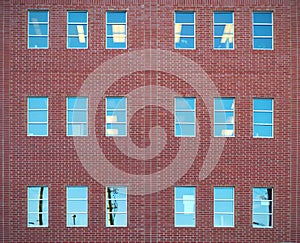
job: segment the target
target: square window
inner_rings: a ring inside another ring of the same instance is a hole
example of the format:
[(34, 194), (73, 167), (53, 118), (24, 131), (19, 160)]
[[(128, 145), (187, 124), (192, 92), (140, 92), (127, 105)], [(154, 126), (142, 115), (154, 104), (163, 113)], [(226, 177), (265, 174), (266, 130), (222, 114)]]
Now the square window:
[(109, 227), (126, 227), (127, 225), (127, 187), (119, 187), (111, 186), (106, 188), (106, 226)]
[(126, 11), (109, 11), (107, 12), (106, 13), (106, 49), (126, 49), (127, 47), (127, 20)]
[(234, 188), (232, 187), (215, 187), (214, 190), (214, 227), (234, 227)]
[(214, 49), (233, 49), (234, 47), (234, 21), (233, 12), (214, 12)]
[(28, 227), (48, 227), (48, 187), (46, 186), (31, 186), (33, 187), (28, 187), (28, 206), (27, 204), (28, 210)]
[(253, 137), (260, 138), (273, 138), (273, 99), (255, 98), (253, 101)]
[(195, 187), (175, 187), (175, 227), (195, 227), (196, 218), (195, 211)]
[(87, 227), (88, 225), (88, 188), (85, 186), (70, 186), (68, 187), (67, 188), (67, 227)]
[(253, 12), (253, 49), (269, 50), (273, 50), (273, 13), (271, 12)]
[(28, 48), (48, 48), (49, 27), (49, 15), (48, 11), (33, 10), (29, 10), (28, 13)]
[(27, 135), (30, 136), (48, 136), (48, 97), (28, 97), (28, 112), (27, 117), (28, 115), (28, 120)]
[(67, 48), (78, 48), (76, 49), (83, 48), (87, 48), (88, 46), (88, 12), (86, 11), (68, 11), (67, 20)]
[(87, 97), (67, 97), (67, 135), (70, 136), (87, 136), (88, 132), (88, 101)]
[(127, 134), (127, 99), (126, 97), (107, 97), (106, 100), (106, 136), (126, 136)]
[(174, 38), (175, 49), (195, 49), (195, 16), (194, 12), (188, 11), (176, 11), (174, 17)]
[(195, 137), (195, 127), (196, 121), (195, 106), (195, 98), (185, 97), (183, 98), (175, 98), (175, 136), (182, 137)]
[(215, 98), (214, 101), (214, 136), (217, 137), (233, 137), (234, 135), (234, 105), (235, 101), (234, 98)]
[(273, 189), (271, 188), (253, 188), (253, 227), (262, 228), (271, 228), (273, 223)]

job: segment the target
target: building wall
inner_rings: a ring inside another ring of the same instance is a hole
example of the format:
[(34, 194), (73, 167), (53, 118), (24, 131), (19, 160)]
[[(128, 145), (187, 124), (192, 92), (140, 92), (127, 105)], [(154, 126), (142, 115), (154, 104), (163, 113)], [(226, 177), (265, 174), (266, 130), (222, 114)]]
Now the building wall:
[[(243, 0), (235, 1), (141, 1), (82, 1), (12, 0), (3, 2), (2, 28), (4, 35), (2, 46), (4, 59), (2, 74), (3, 86), (2, 99), (2, 137), (6, 141), (2, 146), (2, 227), (2, 242), (44, 242), (80, 241), (103, 242), (113, 241), (148, 242), (152, 241), (167, 242), (300, 242), (299, 227), (299, 165), (299, 63), (299, 5), (297, 1), (270, 0), (250, 1)], [(197, 137), (189, 139), (174, 137), (174, 119), (172, 113), (159, 105), (165, 102), (173, 109), (173, 100), (168, 98), (170, 90), (182, 96), (196, 97)], [(89, 113), (89, 137), (66, 137), (66, 97), (82, 95), (82, 87), (88, 87), (89, 109), (96, 110), (95, 114)], [(235, 137), (214, 139), (211, 116), (214, 93), (205, 81), (211, 82), (216, 88), (221, 97), (235, 97)], [(115, 139), (105, 136), (105, 96), (128, 96), (128, 113), (138, 110), (128, 122), (128, 136)], [(107, 228), (105, 222), (105, 186), (114, 185), (128, 185), (128, 226), (123, 228)], [(49, 189), (49, 226), (45, 228), (27, 228), (27, 186), (47, 185)], [(196, 228), (174, 228), (174, 186), (196, 186)], [(88, 186), (89, 218), (88, 227), (66, 227), (66, 186)], [(235, 191), (235, 228), (213, 228), (213, 191), (215, 186), (233, 186)], [(28, 9), (49, 9), (50, 36), (48, 49), (27, 49), (27, 13)], [(106, 50), (105, 45), (105, 14), (107, 10), (127, 10), (128, 45), (126, 50)], [(274, 98), (274, 139), (252, 138), (252, 98)], [(49, 131), (46, 137), (27, 137), (27, 96), (47, 96), (49, 100)], [(272, 187), (274, 193), (273, 228), (267, 229), (252, 228), (252, 187)], [(252, 13), (255, 9), (273, 11), (274, 21), (274, 51), (252, 50)], [(194, 10), (196, 18), (196, 50), (174, 50), (174, 10)], [(68, 10), (88, 10), (89, 49), (67, 49), (66, 38), (67, 27), (66, 18)], [(219, 10), (234, 10), (235, 50), (213, 50), (213, 12)], [(216, 141), (216, 147), (224, 145), (219, 161), (209, 161), (213, 165), (218, 162), (212, 169), (205, 163), (212, 141)], [(171, 165), (181, 151), (180, 146), (186, 147), (179, 166), (172, 173), (160, 174), (163, 169)], [(143, 109), (139, 109), (139, 104), (129, 102), (134, 89), (137, 96), (145, 100)], [(92, 146), (83, 151), (79, 147), (91, 142), (91, 137), (95, 137), (102, 150)], [(116, 170), (107, 170), (104, 158), (117, 168), (128, 173), (120, 175)], [(104, 155), (103, 160), (92, 160), (88, 167), (81, 158), (98, 158), (99, 153)], [(191, 166), (183, 177), (179, 176), (181, 166)], [(166, 186), (176, 176), (181, 177), (173, 186)], [(131, 181), (129, 175), (140, 176), (140, 181)], [(111, 80), (111, 86), (101, 83), (102, 79)], [(189, 159), (196, 149), (197, 154), (192, 163)], [(208, 171), (202, 179), (199, 174), (203, 169)], [(122, 76), (118, 77), (113, 73), (114, 68)], [(157, 137), (158, 146), (151, 146)], [(101, 170), (108, 174), (103, 179)], [(131, 142), (137, 146), (130, 150)], [(104, 90), (103, 96), (96, 96)], [(148, 153), (141, 153), (143, 147)], [(194, 63), (192, 67), (186, 63)]]

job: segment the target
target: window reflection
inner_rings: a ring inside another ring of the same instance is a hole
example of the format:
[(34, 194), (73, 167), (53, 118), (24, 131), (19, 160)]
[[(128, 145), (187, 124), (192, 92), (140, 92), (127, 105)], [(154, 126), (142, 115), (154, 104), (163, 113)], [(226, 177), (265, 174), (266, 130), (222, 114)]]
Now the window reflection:
[(42, 186), (37, 186), (35, 187), (28, 187), (28, 227), (47, 227), (48, 225), (48, 187)]
[(234, 98), (215, 98), (214, 101), (214, 136), (219, 137), (233, 137), (234, 135)]
[(273, 213), (272, 215), (273, 207), (273, 192), (272, 188), (254, 188), (253, 191), (253, 227), (272, 227), (272, 221)]
[(233, 16), (233, 12), (215, 12), (214, 15), (214, 48), (217, 49), (233, 49), (234, 45), (234, 31)]
[(195, 187), (175, 187), (175, 226), (178, 227), (195, 227)]
[(126, 47), (126, 38), (127, 40), (126, 27), (127, 23), (126, 22), (126, 12), (124, 11), (120, 11), (116, 12), (112, 11), (110, 11), (106, 13), (106, 47), (110, 49), (125, 49)]
[(215, 187), (214, 190), (214, 226), (217, 227), (234, 227), (234, 188), (232, 187)]
[(126, 97), (107, 97), (106, 100), (106, 136), (126, 136), (127, 132), (127, 111), (126, 104), (127, 100)]
[(272, 50), (273, 48), (273, 13), (271, 12), (253, 12), (253, 48), (256, 49)]
[(253, 101), (253, 136), (255, 137), (259, 137), (272, 138), (273, 136), (273, 99), (255, 98)]
[(194, 49), (195, 47), (195, 25), (194, 12), (178, 11), (176, 12), (175, 13), (175, 26), (174, 24), (175, 31), (174, 29), (175, 37), (175, 48), (178, 49)]

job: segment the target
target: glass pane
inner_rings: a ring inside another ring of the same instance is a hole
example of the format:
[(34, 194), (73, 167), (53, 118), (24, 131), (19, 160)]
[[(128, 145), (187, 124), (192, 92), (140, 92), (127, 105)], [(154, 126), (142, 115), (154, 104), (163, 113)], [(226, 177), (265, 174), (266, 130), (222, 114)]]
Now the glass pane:
[(42, 111), (34, 110), (30, 110), (28, 116), (29, 114), (29, 120), (27, 121), (32, 122), (47, 122), (48, 118), (48, 111), (44, 110)]
[(272, 112), (254, 112), (254, 123), (262, 123), (271, 124), (273, 123)]
[(48, 24), (40, 24), (37, 23), (33, 24), (29, 24), (29, 35), (48, 35)]
[(68, 97), (67, 102), (68, 100), (68, 109), (87, 109), (87, 98), (85, 97)]
[(82, 37), (78, 36), (80, 37), (68, 37), (68, 48), (87, 48), (87, 37)]
[(126, 111), (107, 111), (106, 122), (108, 123), (125, 122), (126, 122)]
[(221, 125), (215, 124), (214, 127), (214, 136), (220, 136), (229, 137), (234, 136), (234, 125), (223, 124)]
[(180, 37), (177, 43), (177, 38), (175, 41), (175, 48), (179, 49), (183, 48), (181, 49), (193, 49), (194, 47), (194, 37)]
[(194, 23), (194, 12), (175, 12), (175, 23)]
[(86, 111), (78, 110), (70, 110), (72, 111), (68, 111), (68, 122), (87, 122), (87, 113)]
[(30, 11), (28, 12), (29, 18), (29, 22), (48, 22), (48, 11)]
[(214, 15), (214, 23), (233, 23), (233, 13), (229, 12), (215, 12)]
[(189, 36), (194, 36), (194, 25), (181, 25), (181, 28), (180, 35)]
[(107, 48), (126, 48), (126, 37), (124, 36), (118, 36), (114, 37), (107, 37)]
[(193, 196), (195, 199), (195, 188), (193, 187), (175, 187), (175, 198), (178, 199), (183, 199), (185, 195)]
[(225, 25), (217, 25), (215, 26), (214, 27), (214, 36), (222, 36), (224, 32), (225, 28)]
[(191, 195), (186, 195), (185, 197), (184, 195), (184, 200), (176, 200), (175, 203), (175, 212), (186, 213), (194, 213), (195, 211), (195, 197)]
[(193, 124), (176, 124), (176, 128), (175, 135), (178, 136), (195, 136), (195, 125)]
[(254, 214), (253, 217), (253, 227), (271, 227), (272, 225), (272, 215), (263, 215), (257, 214), (259, 215)]
[(183, 122), (195, 123), (195, 112), (191, 112), (177, 111), (176, 114), (176, 123)]
[(253, 213), (272, 213), (272, 202), (270, 201), (255, 201), (253, 204)]
[(43, 213), (48, 212), (48, 200), (29, 200), (28, 203), (28, 212), (38, 212), (42, 213), (43, 211)]
[(215, 212), (227, 212), (225, 213), (231, 212), (233, 213), (234, 206), (234, 202), (232, 201), (215, 201), (214, 204), (214, 208)]
[(81, 25), (73, 24), (69, 24), (68, 27), (68, 35), (77, 35), (81, 34), (82, 36), (82, 33), (85, 37), (87, 34), (87, 25), (85, 25), (79, 24)]
[(87, 187), (67, 187), (67, 198), (69, 199), (74, 198), (72, 199), (76, 198), (75, 199), (79, 198), (86, 199), (87, 197)]
[(107, 109), (126, 109), (126, 98), (122, 97), (110, 97), (106, 99), (106, 105)]
[(115, 213), (109, 214), (107, 212), (106, 217), (106, 225), (109, 226), (127, 226), (127, 214), (113, 214)]
[(126, 213), (127, 211), (127, 204), (126, 200), (107, 200), (106, 207), (106, 211), (109, 212), (121, 212)]
[(272, 126), (270, 125), (254, 125), (254, 129), (253, 134), (254, 137), (272, 137)]
[(234, 189), (231, 187), (215, 187), (214, 190), (214, 198), (217, 199), (233, 199), (233, 195)]
[(48, 199), (48, 187), (29, 187), (28, 190), (28, 199), (40, 199), (40, 198), (44, 199)]
[(175, 226), (180, 227), (180, 226), (184, 227), (187, 226), (194, 227), (195, 225), (195, 214), (175, 214)]
[(110, 123), (106, 125), (106, 135), (109, 136), (125, 136), (126, 134), (126, 124), (110, 124)]
[(74, 22), (87, 23), (87, 12), (68, 12), (68, 22)]
[(229, 111), (224, 111), (226, 112), (220, 111), (216, 111), (215, 114), (215, 123), (229, 123), (233, 124), (234, 122), (234, 113)]
[(31, 109), (47, 109), (48, 105), (48, 98), (44, 97), (29, 97), (28, 100), (28, 108)]
[(272, 111), (273, 107), (272, 109), (273, 100), (271, 99), (254, 99), (254, 110), (267, 110)]
[(87, 124), (68, 124), (68, 134), (66, 135), (71, 136), (86, 136), (87, 134)]
[(253, 22), (256, 23), (270, 23), (271, 25), (272, 21), (272, 12), (267, 12), (269, 13), (263, 12), (254, 12), (253, 15)]
[(227, 35), (224, 37), (215, 37), (214, 40), (214, 48), (229, 49), (233, 49), (233, 35)]
[(175, 100), (175, 104), (176, 110), (195, 110), (195, 98), (176, 98)]
[(272, 26), (256, 25), (258, 26), (254, 26), (254, 36), (268, 36), (272, 37)]
[(76, 214), (67, 214), (67, 226), (87, 226), (88, 224), (88, 215), (86, 213), (82, 214), (78, 214), (78, 213)]
[(67, 212), (87, 212), (87, 200), (68, 200), (67, 203)]
[(126, 23), (126, 12), (107, 12), (107, 23)]
[(233, 215), (223, 214), (215, 214), (214, 217), (214, 226), (217, 227), (233, 227), (234, 225), (234, 219)]
[(30, 36), (28, 40), (29, 40), (29, 48), (48, 48), (48, 36), (42, 36), (44, 37), (38, 36)]
[(272, 49), (272, 38), (254, 38), (254, 48), (259, 49)]
[(253, 200), (272, 200), (272, 188), (254, 188), (253, 191)]
[(29, 124), (28, 127), (28, 135), (31, 136), (47, 136), (48, 130), (48, 125), (46, 124)]
[(215, 110), (234, 110), (234, 99), (232, 98), (215, 98), (214, 101), (214, 106)]
[(125, 38), (126, 34), (126, 25), (124, 24), (120, 25), (122, 24), (107, 24), (107, 35), (115, 35), (122, 34)]
[(48, 225), (48, 214), (46, 213), (40, 213), (42, 214), (36, 213), (29, 213), (28, 216), (28, 227), (47, 227)]
[(107, 187), (106, 190), (106, 197), (108, 198), (109, 193), (111, 194), (110, 198), (115, 199), (126, 199), (126, 189), (127, 191), (126, 187)]

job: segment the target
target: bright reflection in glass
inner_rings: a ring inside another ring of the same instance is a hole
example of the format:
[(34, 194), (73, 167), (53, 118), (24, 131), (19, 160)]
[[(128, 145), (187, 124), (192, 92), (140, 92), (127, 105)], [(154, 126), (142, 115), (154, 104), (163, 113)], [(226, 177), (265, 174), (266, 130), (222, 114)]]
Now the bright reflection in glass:
[(126, 136), (127, 132), (127, 107), (126, 109), (127, 98), (125, 97), (107, 97), (106, 100), (106, 136)]
[(175, 12), (175, 22), (174, 26), (175, 30), (174, 29), (175, 37), (175, 48), (178, 49), (194, 49), (195, 47), (195, 25), (194, 12), (178, 11), (179, 12)]
[(214, 136), (217, 137), (233, 137), (234, 135), (234, 98), (215, 98), (214, 101)]
[(88, 15), (87, 11), (68, 11), (68, 26), (67, 24), (68, 31), (67, 29), (68, 48), (87, 48), (88, 44)]
[(126, 38), (127, 40), (126, 27), (127, 23), (126, 22), (126, 12), (124, 11), (120, 11), (114, 12), (109, 10), (106, 14), (106, 48), (111, 49), (125, 49), (126, 47)]
[(28, 227), (47, 227), (48, 225), (48, 187), (44, 186), (35, 186), (33, 187), (28, 187)]
[(234, 47), (234, 29), (233, 16), (233, 12), (214, 12), (214, 48), (217, 49), (233, 49)]
[(195, 187), (175, 187), (175, 226), (178, 227), (195, 227), (195, 197)]
[(253, 188), (253, 227), (272, 227), (273, 218), (273, 189), (271, 188)]

